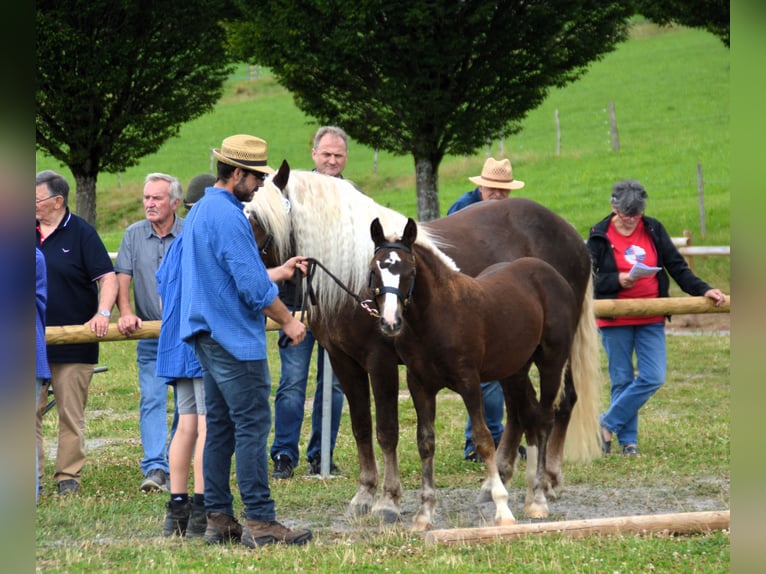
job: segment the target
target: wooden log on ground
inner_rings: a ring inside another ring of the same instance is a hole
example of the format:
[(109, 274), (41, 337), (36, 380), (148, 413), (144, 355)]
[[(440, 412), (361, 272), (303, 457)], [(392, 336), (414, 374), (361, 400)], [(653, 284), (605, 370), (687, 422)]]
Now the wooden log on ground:
[(726, 297), (726, 302), (717, 308), (713, 301), (703, 296), (699, 297), (677, 297), (646, 299), (600, 299), (594, 301), (594, 314), (598, 317), (631, 316), (642, 316), (672, 314), (729, 313), (731, 301), (729, 296)]
[(598, 535), (610, 535), (664, 533), (678, 535), (701, 533), (730, 528), (730, 510), (667, 514), (626, 516), (607, 518), (519, 524), (501, 527), (461, 528), (428, 531), (425, 536), (425, 543), (430, 545), (439, 544), (445, 545), (483, 543), (501, 540), (513, 540), (532, 535), (552, 535), (559, 534), (576, 538)]

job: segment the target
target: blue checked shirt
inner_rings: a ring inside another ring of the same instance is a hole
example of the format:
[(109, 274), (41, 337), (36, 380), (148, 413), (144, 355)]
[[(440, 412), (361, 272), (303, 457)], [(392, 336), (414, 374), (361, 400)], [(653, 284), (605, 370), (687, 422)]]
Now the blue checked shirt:
[(182, 282), (180, 336), (189, 343), (197, 333), (208, 332), (213, 339), (238, 360), (245, 361), (266, 359), (265, 317), (261, 311), (273, 303), (278, 293), (277, 286), (270, 280), (257, 248), (251, 226), (244, 215), (240, 201), (225, 189), (209, 187), (187, 216), (182, 234), (181, 277)]
[(156, 273), (157, 289), (162, 305), (162, 320), (157, 349), (156, 375), (167, 378), (172, 381), (181, 378), (197, 378), (202, 377), (202, 368), (191, 345), (181, 340), (180, 328), (181, 278), (180, 272), (181, 264), (182, 242), (177, 238), (169, 247)]

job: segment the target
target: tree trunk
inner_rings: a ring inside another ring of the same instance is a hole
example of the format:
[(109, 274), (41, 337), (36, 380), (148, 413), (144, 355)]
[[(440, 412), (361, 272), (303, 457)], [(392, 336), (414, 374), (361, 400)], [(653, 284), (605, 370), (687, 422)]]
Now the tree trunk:
[(417, 214), (418, 220), (424, 222), (433, 220), (440, 217), (439, 207), (438, 186), (438, 164), (428, 158), (419, 158), (415, 157), (416, 176)]
[[(90, 175), (73, 174), (76, 186), (76, 207), (75, 212), (95, 228), (96, 228), (96, 185), (97, 177)], [(71, 200), (70, 202), (70, 210), (72, 209)]]

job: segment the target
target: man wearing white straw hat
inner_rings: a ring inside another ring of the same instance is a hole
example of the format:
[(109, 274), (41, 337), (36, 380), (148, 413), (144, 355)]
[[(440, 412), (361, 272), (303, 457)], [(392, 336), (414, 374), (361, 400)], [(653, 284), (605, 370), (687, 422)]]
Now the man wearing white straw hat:
[[(273, 169), (267, 164), (267, 143), (251, 135), (234, 135), (223, 140), (221, 148), (212, 151), (217, 160), (217, 180), (194, 205), (188, 215), (181, 238), (180, 337), (192, 346), (202, 367), (207, 417), (207, 431), (203, 456), (204, 495), (207, 524), (205, 539), (208, 544), (239, 542), (251, 548), (269, 544), (304, 544), (313, 537), (310, 530), (288, 528), (275, 520), (275, 504), (269, 488), (267, 441), (271, 426), (270, 383), (264, 315), (276, 321), (295, 346), (307, 335), (305, 325), (291, 313), (278, 297), (275, 281), (291, 278), (297, 268), (305, 272), (305, 258), (295, 256), (279, 267), (267, 270), (261, 259), (250, 224), (243, 212), (242, 203), (250, 200)], [(235, 516), (229, 478), (235, 454), (237, 482), (244, 507), (245, 525), (240, 525)]]
[[(468, 206), (482, 201), (504, 199), (509, 197), (511, 191), (523, 188), (526, 183), (514, 179), (511, 164), (507, 158), (499, 161), (489, 157), (484, 164), (481, 175), (467, 178), (478, 186), (475, 189), (465, 193), (455, 201), (448, 211), (448, 216)], [(502, 388), (498, 380), (481, 383), (485, 417), (487, 425), (497, 446), (504, 430), (503, 420), (504, 410), (504, 398)], [(464, 459), (476, 462), (483, 460), (476, 450), (472, 438), (472, 427), (468, 417), (465, 429)], [(519, 450), (523, 457), (526, 453), (524, 447), (520, 445)]]

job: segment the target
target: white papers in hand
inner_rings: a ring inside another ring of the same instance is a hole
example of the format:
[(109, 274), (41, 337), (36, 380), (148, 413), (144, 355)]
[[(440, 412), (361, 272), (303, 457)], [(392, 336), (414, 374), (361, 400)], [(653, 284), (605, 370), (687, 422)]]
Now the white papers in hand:
[(649, 277), (654, 276), (657, 272), (661, 270), (661, 267), (648, 266), (640, 262), (636, 262), (629, 272), (629, 278), (634, 279), (639, 279), (645, 277)]

